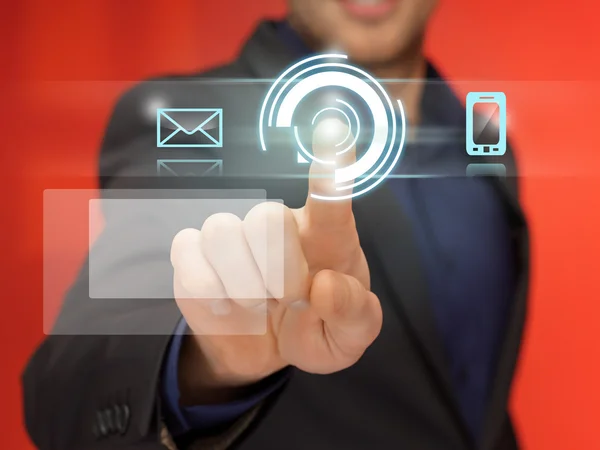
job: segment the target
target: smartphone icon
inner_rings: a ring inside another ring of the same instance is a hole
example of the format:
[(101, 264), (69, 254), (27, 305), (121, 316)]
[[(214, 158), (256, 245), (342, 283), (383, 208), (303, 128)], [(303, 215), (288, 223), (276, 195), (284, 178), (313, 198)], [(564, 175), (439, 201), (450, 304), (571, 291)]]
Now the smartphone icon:
[(502, 92), (471, 92), (467, 94), (466, 103), (466, 149), (468, 154), (472, 156), (500, 156), (505, 154), (506, 150), (506, 95)]

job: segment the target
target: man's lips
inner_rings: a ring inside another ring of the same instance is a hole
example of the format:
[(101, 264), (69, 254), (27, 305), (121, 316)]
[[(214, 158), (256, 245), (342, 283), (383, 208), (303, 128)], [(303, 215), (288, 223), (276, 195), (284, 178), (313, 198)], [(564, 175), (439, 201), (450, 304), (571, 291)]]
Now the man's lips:
[(348, 13), (356, 18), (361, 19), (375, 20), (386, 17), (393, 9), (399, 0), (339, 0), (341, 4)]

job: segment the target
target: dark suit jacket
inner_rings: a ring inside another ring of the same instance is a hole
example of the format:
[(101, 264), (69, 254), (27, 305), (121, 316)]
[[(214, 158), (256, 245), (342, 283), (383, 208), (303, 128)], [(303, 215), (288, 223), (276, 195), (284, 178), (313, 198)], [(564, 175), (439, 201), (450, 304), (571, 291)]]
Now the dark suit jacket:
[[(504, 204), (511, 223), (518, 256), (519, 280), (488, 406), (482, 443), (472, 442), (457, 405), (427, 299), (427, 291), (409, 224), (385, 185), (354, 202), (358, 232), (371, 269), (373, 290), (383, 303), (384, 323), (380, 336), (355, 366), (336, 374), (320, 376), (295, 371), (283, 390), (245, 417), (214, 444), (197, 442), (198, 448), (234, 448), (242, 450), (348, 449), (511, 450), (518, 447), (507, 408), (507, 402), (525, 319), (528, 278), (528, 232), (518, 201), (516, 179), (510, 176), (504, 179), (489, 178)], [(159, 388), (160, 369), (171, 334), (181, 316), (173, 300), (149, 300), (141, 307), (137, 299), (106, 302), (89, 301), (87, 264), (70, 290), (53, 335), (47, 338), (33, 356), (23, 375), (26, 426), (32, 439), (40, 449), (159, 449), (166, 434), (162, 424)], [(257, 150), (254, 134), (226, 133), (224, 149), (204, 153), (224, 159), (225, 177), (212, 181), (202, 180), (158, 179), (155, 175), (157, 159), (155, 121), (144, 116), (144, 107), (157, 99), (169, 106), (222, 106), (228, 127), (256, 132), (257, 116), (267, 85), (224, 82), (230, 78), (273, 79), (295, 59), (279, 41), (270, 24), (262, 24), (244, 47), (239, 58), (231, 64), (204, 73), (181, 77), (169, 77), (141, 84), (123, 96), (116, 107), (105, 137), (100, 156), (101, 188), (108, 189), (143, 187), (194, 187), (258, 187), (267, 189), (270, 197), (284, 199), (290, 207), (301, 206), (307, 193), (306, 180), (277, 181), (261, 175), (287, 165), (296, 157), (293, 151), (274, 152), (267, 156)], [(170, 286), (172, 274), (167, 261), (156, 263), (156, 272), (147, 278), (150, 286)], [(138, 269), (130, 263), (119, 270), (118, 276), (127, 276)], [(155, 324), (155, 336), (141, 331), (148, 322)], [(61, 330), (78, 328), (81, 335), (61, 335)], [(223, 88), (203, 82), (210, 79), (221, 79)], [(113, 325), (111, 336), (102, 331), (108, 322)], [(116, 233), (119, 224), (112, 225), (104, 234)], [(187, 157), (184, 149), (176, 157)], [(117, 274), (107, 272), (108, 281)]]

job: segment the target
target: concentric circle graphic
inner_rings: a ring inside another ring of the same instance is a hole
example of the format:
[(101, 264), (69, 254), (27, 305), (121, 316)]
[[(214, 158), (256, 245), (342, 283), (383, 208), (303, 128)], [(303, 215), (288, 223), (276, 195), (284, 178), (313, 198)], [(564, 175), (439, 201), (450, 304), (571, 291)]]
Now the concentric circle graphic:
[[(398, 115), (390, 98), (379, 82), (366, 72), (348, 63), (348, 56), (341, 54), (322, 54), (305, 59), (295, 64), (282, 73), (269, 89), (261, 109), (259, 121), (259, 137), (262, 150), (267, 151), (268, 129), (289, 129), (298, 151), (304, 160), (325, 164), (335, 164), (335, 161), (327, 161), (316, 158), (302, 141), (297, 112), (310, 96), (325, 100), (326, 104), (309, 114), (310, 118), (305, 125), (316, 126), (318, 119), (326, 115), (335, 115), (348, 126), (348, 135), (336, 145), (336, 156), (351, 150), (360, 140), (364, 145), (364, 151), (353, 164), (335, 169), (335, 184), (339, 195), (331, 196), (311, 195), (315, 198), (331, 201), (349, 199), (366, 193), (381, 183), (392, 171), (400, 159), (404, 146), (406, 134), (406, 119), (402, 102), (397, 99)], [(356, 103), (360, 103), (359, 108), (344, 97), (343, 92), (347, 92)], [(361, 119), (370, 123), (369, 127), (361, 126)]]

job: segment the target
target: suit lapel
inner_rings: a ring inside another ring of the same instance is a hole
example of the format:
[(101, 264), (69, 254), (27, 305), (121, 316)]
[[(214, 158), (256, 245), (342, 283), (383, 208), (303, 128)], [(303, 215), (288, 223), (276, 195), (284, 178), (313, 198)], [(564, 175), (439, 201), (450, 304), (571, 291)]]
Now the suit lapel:
[(504, 338), (501, 345), (498, 360), (498, 364), (490, 393), (484, 424), (482, 449), (491, 450), (495, 447), (495, 443), (503, 427), (507, 425), (508, 415), (506, 407), (518, 358), (526, 316), (530, 265), (529, 242), (529, 233), (524, 213), (519, 205), (516, 172), (516, 167), (511, 153), (511, 162), (506, 172), (511, 175), (508, 179), (495, 178), (489, 178), (505, 203), (510, 218), (518, 273), (515, 293)]
[[(462, 418), (443, 350), (442, 342), (435, 323), (423, 270), (410, 221), (398, 206), (398, 202), (387, 183), (372, 192), (366, 197), (354, 202), (355, 215), (363, 246), (374, 250), (377, 266), (383, 272), (397, 300), (390, 305), (396, 313), (408, 326), (417, 339), (417, 344), (439, 386), (443, 397), (467, 440), (473, 439)], [(492, 184), (506, 207), (510, 220), (517, 257), (518, 282), (508, 324), (499, 355), (496, 376), (493, 382), (484, 422), (483, 449), (491, 449), (507, 418), (506, 407), (518, 354), (526, 311), (529, 271), (529, 239), (524, 215), (519, 205), (515, 180), (490, 177), (486, 181)]]
[(364, 248), (373, 249), (378, 269), (383, 271), (393, 294), (391, 307), (416, 338), (416, 343), (430, 370), (431, 374), (438, 384), (444, 400), (467, 438), (469, 433), (461, 418), (440, 339), (432, 312), (421, 260), (410, 221), (398, 206), (398, 201), (387, 183), (368, 194), (368, 198), (361, 198), (354, 203), (357, 225)]

